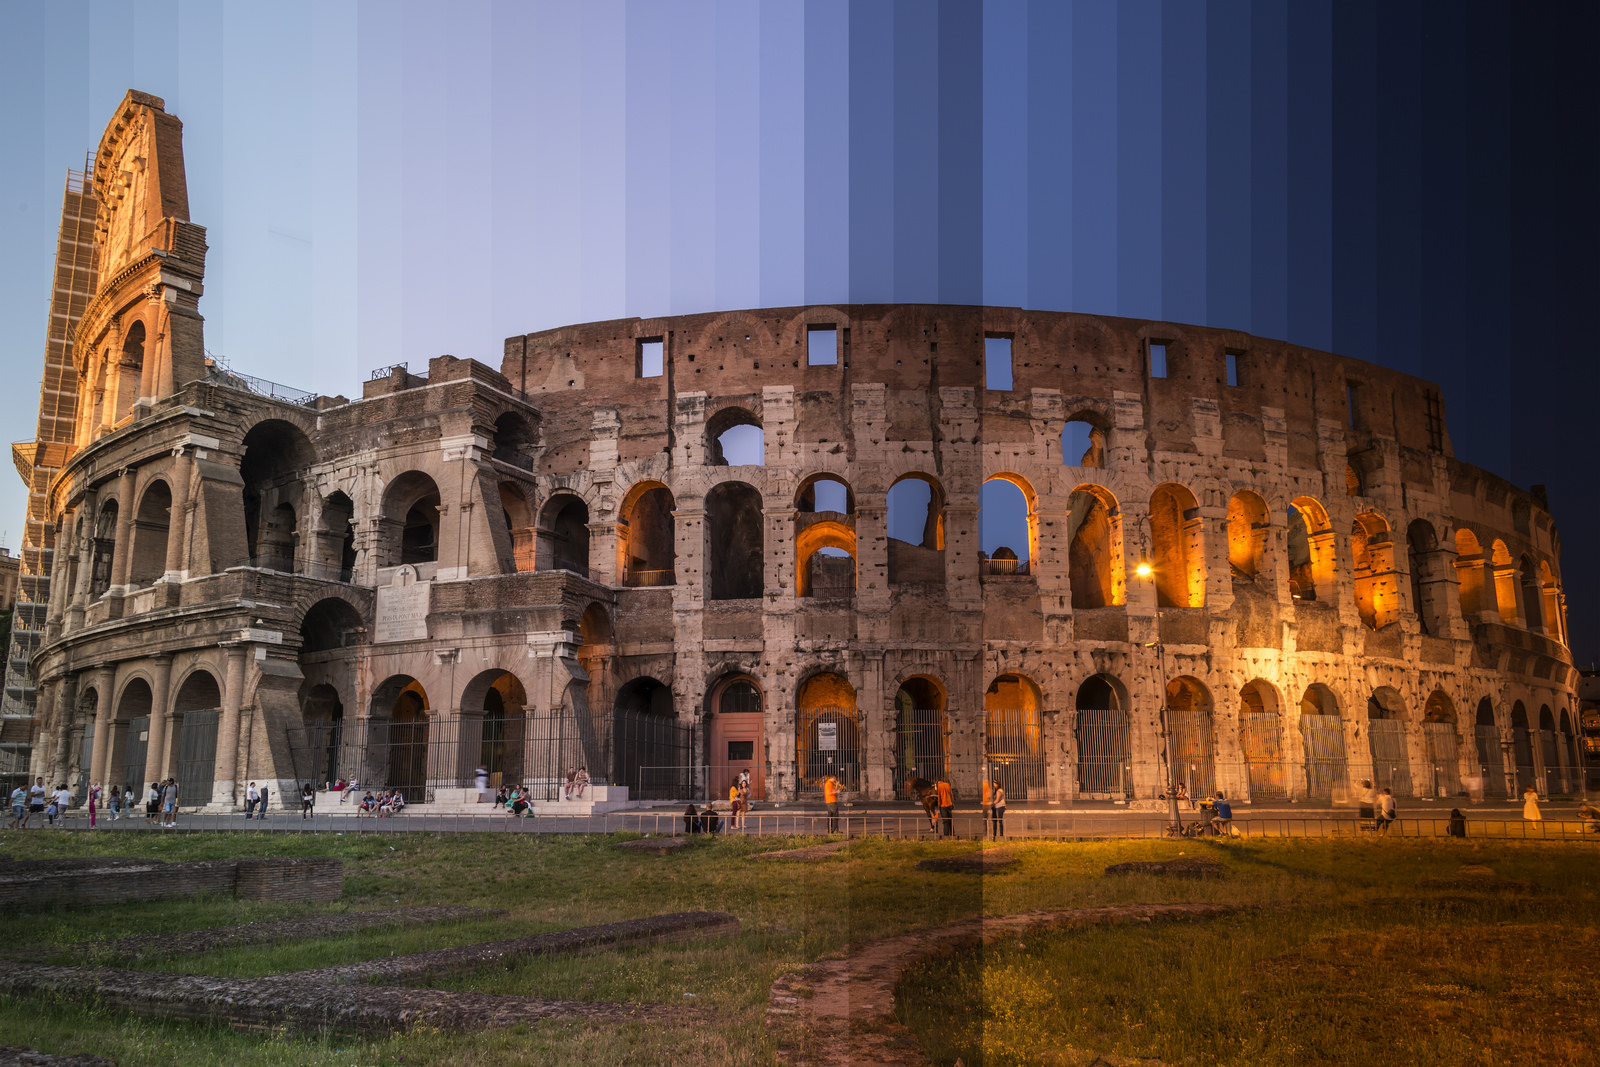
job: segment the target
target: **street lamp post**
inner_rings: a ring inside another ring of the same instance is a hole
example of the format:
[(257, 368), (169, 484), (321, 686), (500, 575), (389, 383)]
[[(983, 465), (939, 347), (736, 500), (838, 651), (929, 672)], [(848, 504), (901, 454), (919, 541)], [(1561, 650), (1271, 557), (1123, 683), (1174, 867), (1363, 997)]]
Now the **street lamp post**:
[[(1182, 832), (1183, 825), (1178, 805), (1176, 785), (1176, 766), (1173, 756), (1173, 742), (1167, 696), (1167, 682), (1165, 668), (1164, 648), (1160, 635), (1160, 612), (1157, 608), (1157, 640), (1144, 646), (1156, 649), (1160, 687), (1160, 705), (1159, 712), (1166, 766), (1166, 794), (1168, 799), (1171, 828), (1178, 833)], [(1135, 573), (1140, 579), (1148, 581), (1153, 580), (1154, 568), (1146, 561), (1141, 560), (1135, 568)]]

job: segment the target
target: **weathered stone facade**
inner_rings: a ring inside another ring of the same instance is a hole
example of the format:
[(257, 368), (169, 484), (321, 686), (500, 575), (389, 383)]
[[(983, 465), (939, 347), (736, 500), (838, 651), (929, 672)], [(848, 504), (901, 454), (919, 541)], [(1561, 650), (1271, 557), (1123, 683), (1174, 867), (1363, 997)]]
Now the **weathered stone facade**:
[[(465, 788), (481, 764), (497, 779), (547, 782), (576, 761), (640, 793), (668, 763), (664, 796), (717, 795), (740, 768), (770, 800), (811, 793), (829, 772), (862, 797), (889, 799), (910, 775), (948, 775), (969, 798), (984, 774), (1004, 779), (1015, 803), (1155, 795), (1164, 788), (1163, 717), (1170, 716), (1180, 781), (1254, 797), (1329, 796), (1371, 776), (1403, 793), (1516, 792), (1520, 776), (1556, 792), (1575, 785), (1575, 676), (1565, 644), (1558, 539), (1542, 497), (1454, 459), (1436, 386), (1361, 362), (1228, 330), (1018, 309), (900, 305), (787, 308), (596, 323), (508, 338), (500, 370), (444, 355), (422, 377), (397, 366), (367, 382), (362, 398), (276, 399), (262, 384), (206, 364), (199, 338), (204, 232), (186, 220), (177, 125), (154, 99), (131, 94), (102, 142), (94, 174), (105, 216), (101, 291), (78, 331), (79, 440), (50, 491), (59, 549), (46, 644), (34, 662), (42, 690), (34, 766), (49, 777), (72, 777), (87, 747), (91, 780), (212, 779), (196, 802), (235, 807), (249, 779), (292, 790), (296, 779), (356, 774), (371, 784)], [(998, 478), (1024, 501), (1027, 544), (982, 554), (979, 498)]]

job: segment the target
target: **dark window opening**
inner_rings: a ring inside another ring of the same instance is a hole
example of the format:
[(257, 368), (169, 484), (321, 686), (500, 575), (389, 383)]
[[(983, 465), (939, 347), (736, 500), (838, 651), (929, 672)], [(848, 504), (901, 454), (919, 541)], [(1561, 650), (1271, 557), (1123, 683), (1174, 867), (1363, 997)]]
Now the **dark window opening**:
[(1237, 353), (1229, 352), (1225, 354), (1226, 372), (1226, 384), (1231, 387), (1236, 387), (1240, 385), (1239, 370), (1239, 357)]
[(1150, 342), (1148, 346), (1149, 366), (1149, 373), (1152, 378), (1166, 378), (1168, 373), (1167, 368), (1167, 344), (1163, 342)]
[(984, 362), (986, 389), (1001, 391), (1011, 390), (1013, 385), (1012, 340), (1009, 336), (986, 336)]
[(664, 375), (664, 340), (660, 338), (640, 339), (637, 347), (638, 378), (649, 378)]
[(807, 326), (807, 366), (834, 365), (838, 364), (838, 331), (834, 325)]

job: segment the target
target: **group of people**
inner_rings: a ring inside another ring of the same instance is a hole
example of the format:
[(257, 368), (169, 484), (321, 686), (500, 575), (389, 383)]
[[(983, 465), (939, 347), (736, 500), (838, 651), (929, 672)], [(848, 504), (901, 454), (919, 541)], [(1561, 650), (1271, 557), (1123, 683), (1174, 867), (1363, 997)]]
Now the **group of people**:
[(495, 795), (494, 802), (497, 807), (503, 809), (506, 814), (515, 817), (525, 817), (531, 814), (531, 805), (528, 793), (519, 786), (515, 785), (508, 787), (501, 785)]
[(34, 815), (42, 815), (48, 825), (54, 825), (56, 819), (65, 813), (72, 800), (71, 792), (64, 783), (53, 790), (47, 789), (44, 778), (40, 776), (32, 786), (19, 785), (10, 793), (11, 817), (7, 824), (7, 828), (25, 829)]
[(748, 770), (741, 770), (731, 784), (729, 790), (730, 815), (729, 820), (729, 830), (742, 830), (745, 826), (745, 820), (750, 808), (751, 781)]
[(357, 807), (356, 816), (366, 815), (380, 817), (390, 817), (400, 814), (406, 806), (406, 802), (400, 790), (396, 789), (383, 791), (375, 795), (369, 788), (363, 796)]
[(689, 803), (683, 815), (685, 833), (690, 834), (706, 833), (711, 834), (719, 833), (722, 828), (722, 818), (709, 803), (703, 810), (697, 809), (694, 803)]
[(574, 768), (570, 766), (566, 773), (566, 779), (563, 800), (581, 800), (590, 784), (590, 777), (585, 765)]
[[(935, 782), (913, 777), (908, 783), (909, 790), (918, 796), (930, 821), (930, 828), (941, 837), (954, 836), (954, 808), (956, 797), (955, 789), (948, 780), (942, 778)], [(1007, 796), (1003, 785), (998, 779), (984, 779), (981, 785), (981, 810), (985, 836), (993, 840), (1005, 839), (1005, 819)], [(832, 821), (830, 808), (830, 833)], [(827, 793), (825, 784), (825, 801)]]

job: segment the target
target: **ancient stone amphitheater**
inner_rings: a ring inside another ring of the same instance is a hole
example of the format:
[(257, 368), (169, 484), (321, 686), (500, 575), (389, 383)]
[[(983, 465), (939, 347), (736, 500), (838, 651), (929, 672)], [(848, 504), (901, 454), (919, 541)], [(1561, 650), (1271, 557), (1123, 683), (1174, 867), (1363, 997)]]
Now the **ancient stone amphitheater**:
[(200, 340), (205, 231), (187, 220), (179, 126), (155, 98), (131, 93), (101, 142), (93, 174), (101, 231), (97, 288), (76, 329), (73, 439), (47, 494), (56, 543), (47, 628), (39, 654), (33, 769), (52, 778), (137, 783), (176, 773), (189, 803), (236, 808), (247, 779), (294, 791), (297, 782), (353, 775), (427, 803), (486, 774), (553, 799), (569, 766), (640, 798), (697, 799), (722, 793), (741, 769), (768, 800), (812, 795), (829, 773), (862, 798), (892, 799), (911, 776), (947, 776), (970, 798), (984, 774), (1005, 782), (1013, 804), (1152, 797), (1165, 790), (1167, 726), (1176, 780), (1257, 800), (1338, 796), (1365, 777), (1404, 796), (1575, 789), (1575, 674), (1566, 645), (1558, 540), (1542, 497), (1454, 458), (1438, 386), (1359, 361), (1228, 330), (1011, 308), (898, 305), (781, 308), (587, 324), (508, 338), (500, 368), (448, 356), (377, 372), (357, 400), (299, 395), (208, 363)]

